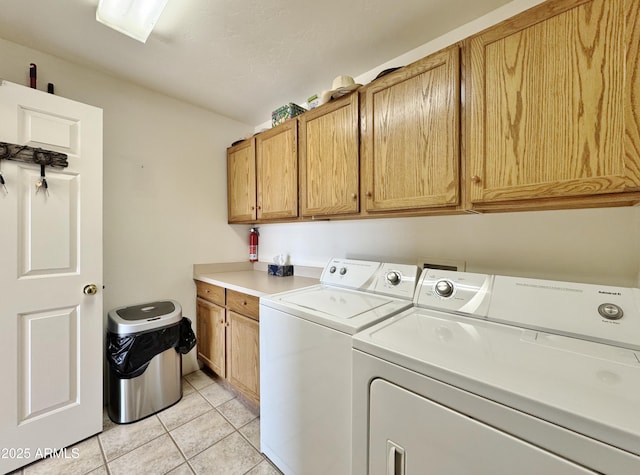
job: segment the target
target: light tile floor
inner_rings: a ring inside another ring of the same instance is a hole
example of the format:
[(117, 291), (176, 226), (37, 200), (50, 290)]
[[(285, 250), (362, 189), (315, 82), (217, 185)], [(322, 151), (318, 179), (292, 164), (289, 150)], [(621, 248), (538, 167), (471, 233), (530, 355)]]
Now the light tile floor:
[(66, 453), (73, 453), (71, 449), (77, 449), (78, 458), (43, 459), (11, 474), (14, 475), (101, 475), (142, 474), (201, 475), (277, 475), (281, 473), (260, 454), (259, 417), (213, 377), (202, 371), (196, 371), (183, 377), (183, 398), (179, 403), (152, 416), (132, 424), (118, 425), (109, 420), (105, 410), (103, 432), (68, 449)]

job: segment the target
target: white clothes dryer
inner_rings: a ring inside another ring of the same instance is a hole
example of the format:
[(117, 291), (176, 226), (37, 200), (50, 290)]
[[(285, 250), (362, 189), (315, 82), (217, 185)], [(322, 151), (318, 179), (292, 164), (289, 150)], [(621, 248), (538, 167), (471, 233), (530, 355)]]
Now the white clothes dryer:
[(260, 298), (260, 323), (261, 451), (286, 475), (349, 474), (351, 470), (351, 354), (353, 334), (411, 306), (419, 271), (417, 266), (384, 263), (349, 259), (332, 259), (325, 267), (318, 285)]
[(415, 297), (415, 306), (355, 335), (353, 341), (353, 474), (515, 474), (582, 474), (587, 473), (640, 474), (640, 290), (634, 289), (424, 269)]

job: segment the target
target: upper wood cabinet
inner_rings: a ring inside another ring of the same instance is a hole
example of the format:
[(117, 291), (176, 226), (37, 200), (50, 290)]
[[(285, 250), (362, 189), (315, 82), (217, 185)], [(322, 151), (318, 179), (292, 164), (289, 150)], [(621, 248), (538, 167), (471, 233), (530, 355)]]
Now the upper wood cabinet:
[(294, 118), (280, 125), (256, 136), (256, 173), (257, 195), (257, 220), (265, 220), (292, 218), (298, 216), (298, 137), (297, 122)]
[(363, 207), (368, 212), (402, 211), (421, 210), (432, 208), (455, 208), (460, 202), (459, 170), (460, 158), (459, 138), (460, 116), (460, 52), (456, 45), (414, 63), (398, 71), (382, 77), (361, 90), (361, 122), (363, 198)]
[(256, 211), (256, 177), (255, 173), (256, 169), (255, 154), (255, 139), (252, 138), (232, 147), (227, 150), (227, 184), (228, 206), (228, 223), (247, 222), (255, 221), (257, 216)]
[(546, 207), (594, 206), (610, 204), (629, 199), (623, 192), (640, 190), (640, 81), (639, 77), (640, 3), (636, 0), (552, 0), (519, 15), (468, 40), (467, 49), (468, 82), (466, 87), (468, 154), (467, 179), (469, 207), (480, 210)]
[(299, 162), (300, 166), (300, 195), (301, 215), (306, 217), (357, 213), (359, 209), (359, 141), (358, 118), (358, 93), (354, 93), (304, 114), (299, 118), (300, 132)]

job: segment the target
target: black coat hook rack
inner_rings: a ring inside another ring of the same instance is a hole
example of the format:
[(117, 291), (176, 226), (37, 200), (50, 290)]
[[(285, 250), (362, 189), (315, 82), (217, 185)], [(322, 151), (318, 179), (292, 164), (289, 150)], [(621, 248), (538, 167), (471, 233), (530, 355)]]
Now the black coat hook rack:
[(2, 142), (0, 142), (0, 160), (5, 159), (27, 163), (31, 163), (43, 166), (48, 166), (64, 168), (68, 166), (67, 154), (23, 145), (18, 145)]

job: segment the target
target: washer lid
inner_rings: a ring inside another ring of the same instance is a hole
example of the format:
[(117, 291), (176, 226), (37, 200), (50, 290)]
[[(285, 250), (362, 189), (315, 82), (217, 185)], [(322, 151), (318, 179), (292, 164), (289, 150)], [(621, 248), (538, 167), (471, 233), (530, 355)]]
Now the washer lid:
[(408, 308), (413, 305), (410, 300), (378, 295), (372, 293), (329, 286), (322, 284), (264, 297), (260, 299), (261, 306), (271, 307), (293, 315), (337, 330), (345, 333), (352, 334), (404, 309)]
[(114, 333), (123, 334), (127, 334), (136, 333), (159, 328), (179, 323), (182, 317), (182, 311), (179, 303), (173, 300), (159, 301), (125, 307), (116, 308), (108, 312), (108, 330)]
[(280, 301), (294, 304), (304, 308), (311, 309), (335, 317), (343, 319), (349, 319), (373, 309), (380, 307), (389, 303), (389, 299), (377, 296), (373, 294), (360, 292), (352, 292), (340, 289), (324, 287), (320, 287), (311, 291), (303, 293), (296, 293), (292, 295), (283, 297)]
[(640, 418), (634, 416), (640, 406), (640, 355), (635, 351), (594, 342), (424, 309), (414, 308), (401, 313), (361, 332), (354, 336), (354, 347), (368, 353), (414, 371), (543, 419), (636, 454), (640, 455)]

